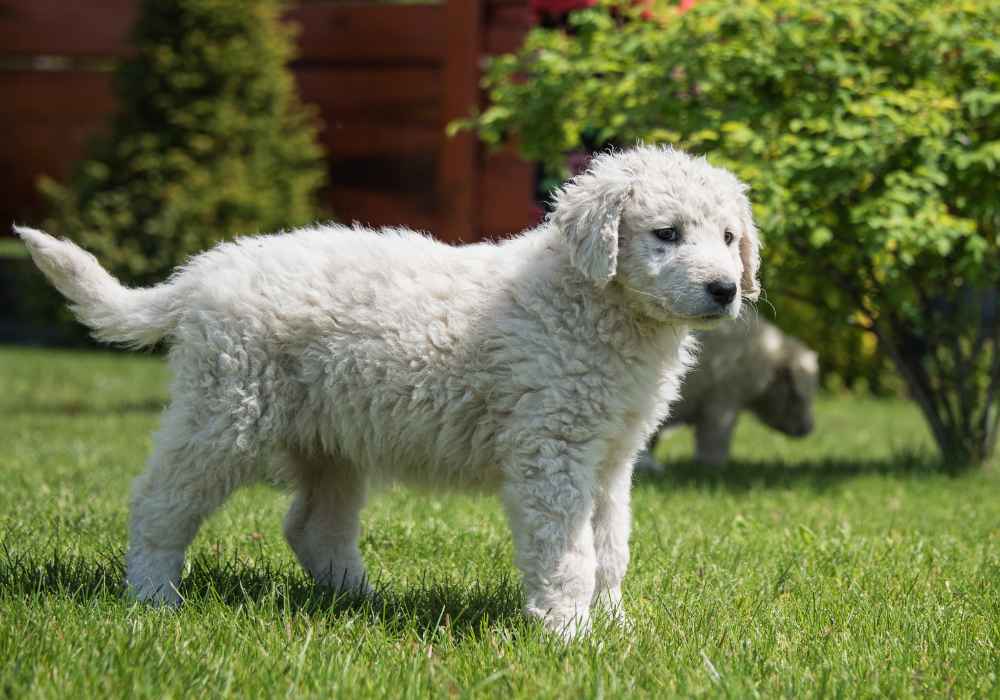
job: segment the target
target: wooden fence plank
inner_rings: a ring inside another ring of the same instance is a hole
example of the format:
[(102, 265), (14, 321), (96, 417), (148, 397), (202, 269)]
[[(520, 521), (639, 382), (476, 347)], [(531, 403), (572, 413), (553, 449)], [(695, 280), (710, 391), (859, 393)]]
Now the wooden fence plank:
[(327, 124), (321, 135), (321, 139), (328, 154), (333, 158), (357, 157), (370, 154), (391, 154), (404, 158), (426, 154), (437, 154), (444, 135), (435, 127), (425, 127), (409, 124), (351, 124), (339, 122), (332, 124)]
[(427, 126), (440, 124), (442, 92), (440, 71), (432, 67), (343, 67), (306, 65), (297, 68), (295, 74), (301, 96), (305, 102), (315, 105), (325, 116), (328, 123), (384, 124), (389, 123)]
[[(298, 25), (299, 57), (304, 60), (355, 63), (438, 63), (443, 60), (444, 44), (433, 39), (444, 34), (444, 10), (442, 5), (417, 5), (395, 6), (314, 2), (291, 7), (284, 17)], [(0, 0), (0, 54), (40, 54), (89, 57), (101, 56), (112, 57), (126, 55), (129, 32), (136, 16), (138, 0)]]
[(365, 188), (403, 195), (410, 194), (428, 201), (428, 206), (432, 206), (435, 198), (434, 183), (437, 161), (436, 152), (429, 151), (422, 153), (412, 153), (404, 157), (394, 154), (375, 154), (369, 153), (357, 156), (339, 156), (329, 158), (329, 180), (332, 188)]
[(114, 111), (115, 103), (111, 83), (111, 74), (107, 72), (70, 70), (62, 71), (39, 71), (17, 70), (13, 71), (0, 71), (0, 93), (6, 97), (0, 108), (0, 119), (9, 122), (16, 120), (65, 120), (95, 116), (105, 117)]
[(109, 73), (81, 71), (0, 71), (0, 94), (8, 96), (0, 105), (0, 131), (11, 136), (0, 140), (0, 216), (8, 222), (14, 219), (21, 221), (35, 221), (41, 209), (41, 200), (37, 187), (38, 178), (43, 174), (61, 180), (68, 176), (75, 162), (84, 155), (88, 141), (107, 126), (108, 116), (114, 112), (115, 104)]
[(12, 131), (9, 123), (0, 122), (0, 131), (16, 134), (16, 138), (0, 139), (0, 213), (6, 225), (15, 220), (21, 222), (36, 222), (42, 213), (42, 202), (37, 183), (43, 175), (62, 181), (68, 177), (75, 163), (85, 154), (87, 144), (106, 124), (102, 116), (90, 119), (74, 119), (20, 122)]
[(298, 39), (299, 55), (302, 60), (365, 64), (406, 63), (440, 63), (444, 57), (444, 43), (439, 40), (445, 32), (443, 5), (369, 5), (314, 2), (293, 7), (285, 16), (300, 27)]
[(375, 227), (384, 226), (403, 226), (432, 233), (439, 237), (440, 218), (432, 199), (425, 197), (347, 186), (332, 189), (329, 194), (328, 204), (336, 220), (345, 223), (357, 222)]
[(127, 37), (136, 15), (137, 0), (91, 0), (87, 2), (68, 0), (0, 0), (0, 54), (44, 54), (74, 56), (117, 56), (125, 54)]
[(486, 156), (480, 168), (479, 193), (479, 235), (484, 238), (502, 238), (519, 232), (537, 223), (539, 210), (533, 208), (534, 194), (534, 165), (519, 158), (513, 148), (507, 148)]
[[(468, 116), (477, 103), (479, 92), (478, 84), (480, 72), (482, 3), (478, 1), (460, 0), (447, 0), (445, 40), (449, 49), (443, 72), (445, 91), (442, 102), (441, 129), (445, 128), (452, 120)], [(441, 232), (436, 234), (451, 242), (469, 241), (477, 239), (476, 195), (477, 143), (474, 135), (466, 131), (443, 141), (439, 163), (438, 188), (437, 192), (442, 219)]]
[(485, 53), (492, 55), (514, 51), (520, 46), (526, 33), (530, 30), (534, 23), (534, 15), (530, 4), (524, 0), (488, 0), (486, 8), (487, 15), (484, 23), (486, 34), (484, 45)]

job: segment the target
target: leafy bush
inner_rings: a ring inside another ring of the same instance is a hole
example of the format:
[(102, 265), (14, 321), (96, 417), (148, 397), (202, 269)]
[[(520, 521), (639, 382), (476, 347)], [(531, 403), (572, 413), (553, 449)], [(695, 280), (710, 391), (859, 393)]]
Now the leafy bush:
[(120, 65), (115, 76), (120, 109), (107, 137), (94, 144), (89, 158), (79, 164), (67, 187), (46, 179), (41, 185), (53, 211), (47, 227), (88, 247), (120, 277), (135, 284), (158, 281), (190, 255), (234, 234), (270, 231), (307, 223), (316, 217), (315, 196), (325, 177), (313, 112), (299, 104), (293, 79), (286, 66), (292, 52), (290, 29), (279, 22), (280, 3), (275, 0), (143, 0), (133, 37), (135, 54)]
[(995, 446), (1000, 399), (1000, 236), (1000, 205), (996, 185), (1000, 147), (1000, 4), (987, 0), (745, 0), (708, 0), (663, 23), (627, 21), (607, 9), (582, 11), (572, 18), (573, 32), (534, 30), (520, 53), (495, 60), (486, 79), (493, 105), (476, 122), (483, 139), (495, 143), (515, 135), (525, 155), (558, 166), (564, 152), (578, 147), (588, 129), (600, 142), (667, 141), (706, 154), (752, 183), (757, 216), (768, 243), (766, 283), (773, 297), (787, 291), (809, 300), (830, 324), (853, 319), (875, 335), (922, 408), (940, 448), (958, 465), (981, 462)]

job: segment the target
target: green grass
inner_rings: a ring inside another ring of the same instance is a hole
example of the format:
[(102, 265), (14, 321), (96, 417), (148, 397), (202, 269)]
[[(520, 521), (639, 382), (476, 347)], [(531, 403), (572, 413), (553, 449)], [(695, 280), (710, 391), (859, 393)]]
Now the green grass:
[(12, 236), (7, 236), (0, 233), (0, 258), (27, 258), (28, 254), (27, 250), (20, 240)]
[(375, 499), (364, 520), (363, 551), (385, 599), (381, 606), (334, 598), (314, 589), (296, 565), (279, 532), (288, 495), (264, 486), (241, 492), (204, 527), (193, 547), (182, 590), (188, 602), (178, 611), (148, 609), (120, 597), (129, 480), (141, 470), (166, 392), (166, 370), (158, 357), (98, 353), (0, 349), (0, 694), (11, 697), (187, 697), (198, 693), (255, 697), (303, 696), (376, 697), (481, 696), (539, 698), (718, 695), (745, 696), (1000, 696), (1000, 485), (996, 466), (955, 478), (938, 473), (922, 421), (907, 403), (840, 398), (820, 401), (817, 434), (803, 441), (786, 440), (745, 419), (739, 428), (733, 465), (712, 473), (689, 464), (690, 436), (679, 433), (663, 449), (675, 462), (665, 477), (640, 479), (635, 488), (633, 562), (625, 586), (633, 633), (600, 628), (588, 639), (564, 649), (519, 617), (520, 590), (502, 514), (494, 500), (461, 496), (438, 498), (394, 490)]

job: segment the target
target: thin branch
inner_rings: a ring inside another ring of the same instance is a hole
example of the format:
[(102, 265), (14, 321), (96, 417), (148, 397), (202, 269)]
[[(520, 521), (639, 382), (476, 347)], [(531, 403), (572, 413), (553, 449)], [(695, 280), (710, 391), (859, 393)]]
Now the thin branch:
[(981, 433), (984, 437), (984, 457), (988, 457), (994, 446), (997, 438), (997, 432), (1000, 421), (997, 417), (995, 412), (991, 410), (998, 398), (997, 394), (1000, 389), (1000, 341), (995, 337), (992, 346), (992, 358), (989, 384), (987, 389), (984, 403), (979, 421)]
[(941, 418), (941, 409), (935, 397), (933, 387), (922, 365), (920, 355), (912, 347), (907, 349), (907, 334), (901, 330), (901, 325), (896, 319), (888, 319), (890, 333), (888, 334), (883, 330), (881, 336), (886, 341), (884, 347), (896, 367), (902, 375), (915, 400), (921, 408), (929, 424), (939, 447), (944, 453), (948, 450), (951, 442), (947, 428)]

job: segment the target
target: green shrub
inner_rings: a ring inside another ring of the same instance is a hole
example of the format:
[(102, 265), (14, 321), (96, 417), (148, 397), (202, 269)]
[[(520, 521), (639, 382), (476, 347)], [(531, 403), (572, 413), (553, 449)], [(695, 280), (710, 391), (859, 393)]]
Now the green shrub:
[(606, 9), (577, 13), (572, 34), (536, 29), (520, 53), (495, 60), (486, 79), (493, 105), (476, 120), (483, 139), (495, 143), (515, 135), (525, 155), (556, 166), (589, 129), (600, 142), (667, 141), (708, 155), (752, 183), (756, 214), (767, 241), (766, 284), (773, 298), (787, 291), (808, 299), (829, 324), (843, 324), (851, 317), (875, 334), (925, 414), (940, 448), (957, 464), (980, 463), (995, 445), (1000, 401), (1000, 236), (1000, 202), (996, 187), (1000, 144), (1000, 5), (990, 0), (744, 0), (706, 0), (663, 24), (620, 20)]
[(317, 140), (315, 115), (299, 103), (293, 78), (285, 66), (292, 54), (291, 30), (279, 22), (280, 3), (275, 0), (143, 0), (133, 36), (135, 54), (120, 64), (115, 75), (119, 109), (106, 138), (97, 141), (66, 187), (47, 179), (41, 184), (52, 211), (46, 227), (87, 247), (122, 280), (142, 284), (158, 281), (190, 255), (237, 234), (270, 231), (307, 223), (318, 217), (314, 199), (326, 176)]

